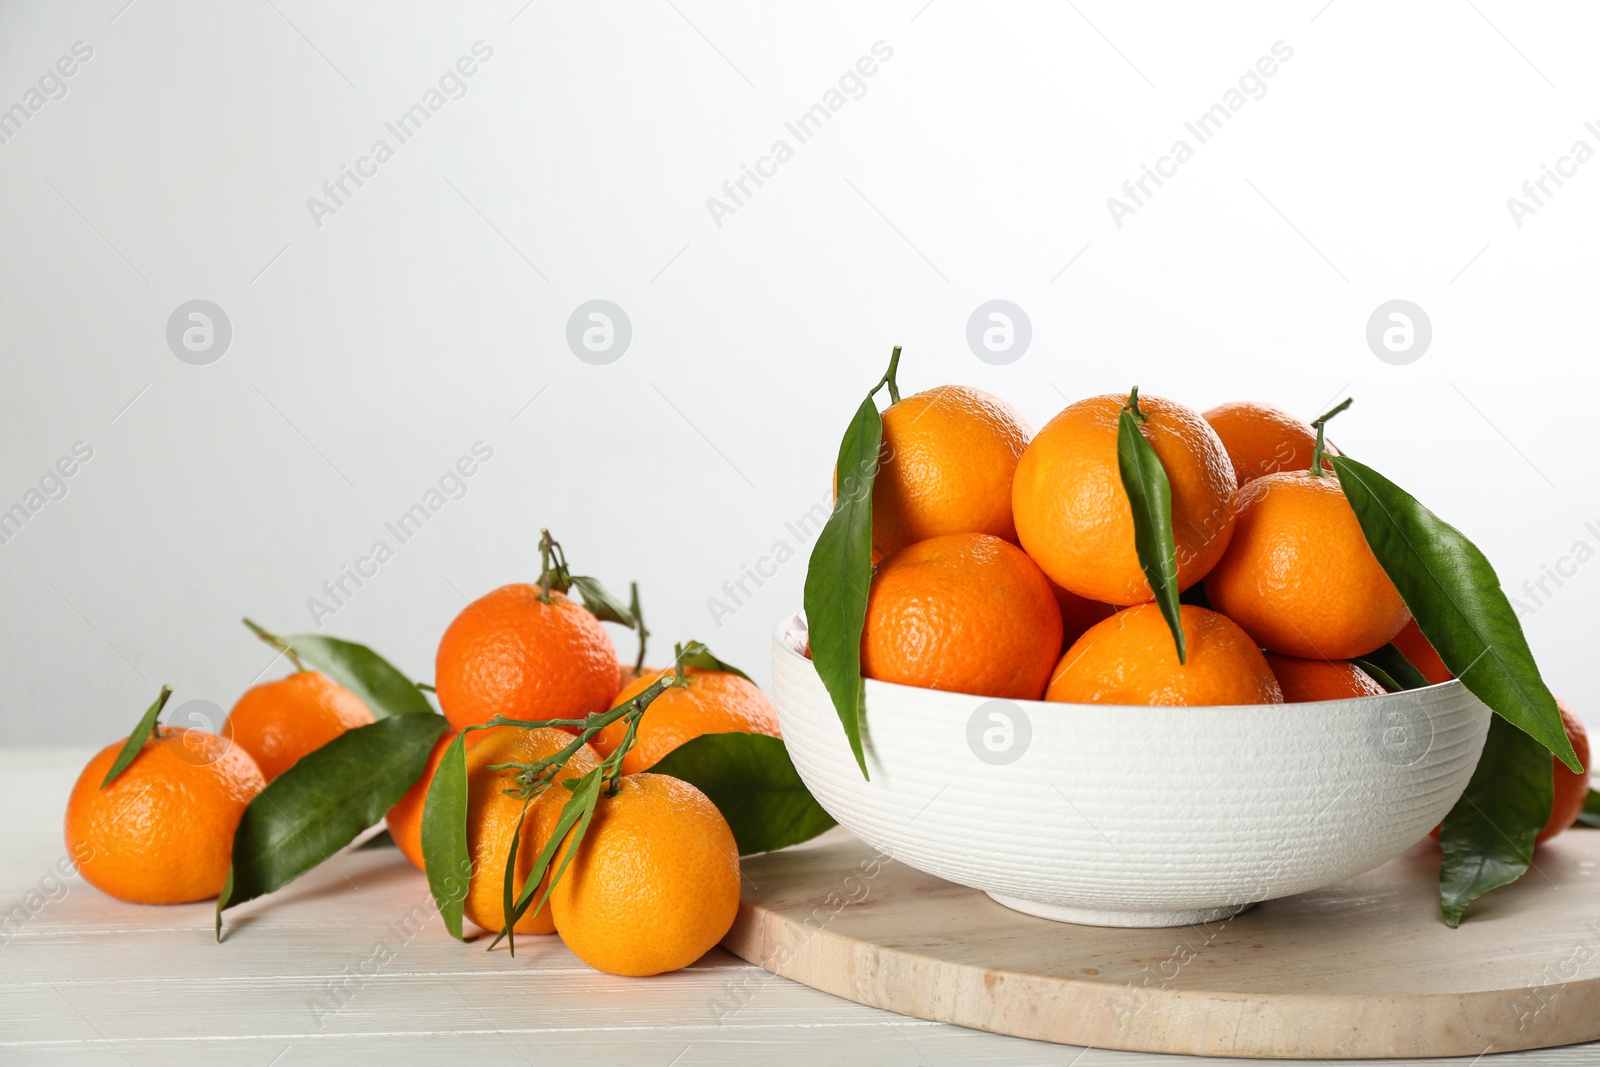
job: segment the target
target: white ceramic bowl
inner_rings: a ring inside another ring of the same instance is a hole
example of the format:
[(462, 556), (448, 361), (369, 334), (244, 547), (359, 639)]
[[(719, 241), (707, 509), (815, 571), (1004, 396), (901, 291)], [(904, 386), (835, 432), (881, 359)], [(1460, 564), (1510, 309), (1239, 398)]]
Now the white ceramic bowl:
[(1262, 901), (1332, 884), (1380, 865), (1426, 836), (1464, 792), (1484, 743), (1492, 712), (1458, 682), (1377, 697), (1306, 704), (1200, 707), (1109, 706), (997, 700), (867, 680), (864, 739), (871, 781), (863, 779), (822, 681), (807, 657), (805, 622), (796, 615), (775, 628), (773, 644), (774, 694), (783, 736), (799, 773), (823, 807), (856, 836), (918, 870), (985, 892), (1004, 906), (1050, 919), (1109, 926), (1166, 926), (1212, 921)]

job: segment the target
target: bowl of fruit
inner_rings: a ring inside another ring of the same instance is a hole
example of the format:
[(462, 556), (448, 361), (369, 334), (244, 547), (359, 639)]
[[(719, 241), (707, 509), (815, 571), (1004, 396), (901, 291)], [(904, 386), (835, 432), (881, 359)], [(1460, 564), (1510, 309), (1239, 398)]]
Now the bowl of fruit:
[[(1340, 882), (1394, 858), (1439, 828), (1445, 844), (1441, 907), (1448, 922), (1495, 884), (1470, 873), (1498, 861), (1525, 869), (1535, 833), (1565, 814), (1514, 800), (1491, 776), (1474, 776), (1482, 758), (1532, 780), (1582, 766), (1491, 567), (1472, 544), (1401, 489), (1327, 443), (1323, 425), (1350, 402), (1309, 423), (1262, 403), (1229, 404), (1202, 413), (1136, 390), (1071, 403), (1035, 434), (1001, 398), (963, 386), (942, 386), (901, 400), (895, 382), (899, 351), (845, 433), (835, 470), (836, 507), (812, 549), (803, 611), (779, 622), (772, 635), (774, 699), (786, 746), (805, 784), (834, 819), (885, 854), (1031, 915), (1101, 926), (1168, 926), (1216, 920), (1265, 901)], [(1482, 824), (1515, 821), (1508, 856)], [(886, 386), (892, 403), (880, 414), (871, 396)]]
[[(1110, 926), (1170, 926), (1217, 920), (1265, 900), (1328, 885), (1380, 865), (1426, 836), (1459, 798), (1479, 758), (1491, 712), (1458, 681), (1397, 693), (1310, 702), (1184, 706), (1095, 704), (985, 697), (867, 679), (864, 778), (816, 666), (806, 656), (805, 620), (798, 615), (777, 626), (773, 636), (773, 695), (786, 745), (803, 780), (822, 806), (846, 828), (885, 854), (923, 871), (983, 891), (1007, 907), (1046, 918)], [(1187, 610), (1194, 660), (1208, 637)]]

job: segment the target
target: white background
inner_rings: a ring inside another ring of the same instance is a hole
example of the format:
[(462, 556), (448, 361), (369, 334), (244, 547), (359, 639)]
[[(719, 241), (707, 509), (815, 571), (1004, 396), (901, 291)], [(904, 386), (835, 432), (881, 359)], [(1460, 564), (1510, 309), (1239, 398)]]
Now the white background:
[[(0, 553), (0, 743), (106, 743), (123, 735), (162, 682), (226, 708), (273, 657), (237, 623), (244, 613), (283, 633), (312, 628), (307, 600), (358, 558), (478, 440), (494, 458), (323, 627), (372, 644), (415, 677), (430, 678), (436, 638), (469, 597), (535, 575), (538, 528), (552, 527), (581, 573), (641, 582), (660, 661), (674, 638), (699, 637), (764, 681), (769, 627), (799, 603), (806, 551), (783, 526), (823, 498), (841, 427), (898, 342), (906, 391), (957, 380), (1005, 394), (1038, 426), (1071, 398), (1138, 385), (1201, 408), (1238, 397), (1275, 401), (1308, 417), (1347, 393), (1357, 398), (1333, 435), (1474, 537), (1515, 594), (1583, 541), (1600, 550), (1600, 434), (1594, 426), (1597, 160), (1517, 228), (1505, 202), (1600, 119), (1595, 20), (1576, 4), (1310, 2), (1213, 5), (733, 2), (415, 4), (105, 2), (0, 5), (0, 108), (15, 104), (80, 39), (94, 55), (0, 152), (0, 510), (14, 504), (80, 439), (95, 455)], [(1600, 727), (1594, 651), (1600, 564), (1586, 562), (1524, 622), (1550, 682)], [(1145, 207), (1116, 227), (1105, 205), (1281, 39), (1294, 55)], [(433, 84), (480, 39), (494, 57), (320, 229), (306, 205)], [(743, 207), (716, 226), (705, 201), (756, 160), (878, 40), (894, 55)], [(1381, 363), (1364, 342), (1367, 316), (1394, 297), (1418, 302), (1433, 321), (1433, 346), (1410, 366)], [(968, 315), (991, 298), (1015, 300), (1032, 318), (1033, 346), (1010, 366), (981, 363), (964, 341)], [(181, 363), (164, 339), (172, 310), (195, 297), (215, 301), (232, 320), (232, 347), (209, 367)], [(611, 366), (581, 363), (564, 342), (568, 315), (595, 297), (626, 309), (634, 341)], [(719, 627), (706, 603), (782, 538), (799, 554)]]

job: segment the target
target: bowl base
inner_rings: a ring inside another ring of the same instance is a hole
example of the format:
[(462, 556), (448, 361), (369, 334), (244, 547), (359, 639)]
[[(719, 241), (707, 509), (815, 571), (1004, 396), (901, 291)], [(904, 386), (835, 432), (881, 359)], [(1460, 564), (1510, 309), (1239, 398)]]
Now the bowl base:
[(1187, 926), (1214, 922), (1231, 918), (1254, 906), (1254, 903), (1195, 909), (1145, 912), (1092, 909), (1048, 904), (990, 892), (985, 895), (1003, 906), (1022, 913), (1059, 922), (1102, 927), (1152, 928)]

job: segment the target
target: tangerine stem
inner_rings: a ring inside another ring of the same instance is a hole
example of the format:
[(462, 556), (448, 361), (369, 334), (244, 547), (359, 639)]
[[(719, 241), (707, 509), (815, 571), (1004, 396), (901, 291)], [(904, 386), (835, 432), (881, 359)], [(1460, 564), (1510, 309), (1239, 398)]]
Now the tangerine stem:
[(1311, 473), (1315, 476), (1319, 477), (1324, 475), (1323, 463), (1325, 456), (1325, 426), (1326, 422), (1351, 406), (1354, 397), (1348, 397), (1343, 401), (1315, 420), (1313, 424), (1316, 430), (1316, 436), (1311, 467)]
[(892, 350), (890, 362), (888, 368), (877, 384), (869, 391), (869, 395), (875, 394), (879, 388), (887, 386), (891, 403), (898, 403), (901, 399), (896, 377), (902, 346), (896, 345)]
[(637, 582), (630, 582), (630, 611), (634, 618), (639, 640), (639, 646), (634, 669), (636, 675), (642, 672), (646, 654), (647, 641), (650, 634), (646, 626), (639, 597)]
[(241, 620), (259, 639), (283, 653), (290, 660), (297, 672), (304, 672), (308, 669), (291, 647), (287, 641), (277, 635), (265, 630), (247, 617)]
[(1131, 389), (1129, 399), (1126, 407), (1134, 417), (1141, 423), (1147, 422), (1147, 418), (1139, 407), (1138, 400), (1139, 387), (1135, 384)]

